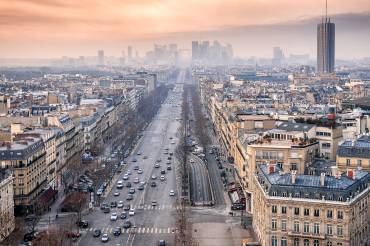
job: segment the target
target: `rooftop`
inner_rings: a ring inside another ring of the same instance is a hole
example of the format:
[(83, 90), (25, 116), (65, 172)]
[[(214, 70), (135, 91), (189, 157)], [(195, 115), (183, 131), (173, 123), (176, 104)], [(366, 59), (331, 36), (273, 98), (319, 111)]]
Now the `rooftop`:
[(338, 156), (349, 157), (355, 157), (370, 158), (370, 136), (367, 135), (363, 135), (355, 141), (347, 140), (346, 140), (341, 144), (339, 146), (337, 152)]

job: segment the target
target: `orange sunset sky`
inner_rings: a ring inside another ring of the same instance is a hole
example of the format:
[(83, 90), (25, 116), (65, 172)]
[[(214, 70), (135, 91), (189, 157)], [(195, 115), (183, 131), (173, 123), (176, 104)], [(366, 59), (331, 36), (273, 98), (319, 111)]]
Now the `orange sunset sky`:
[[(257, 48), (256, 33), (253, 33), (253, 41), (248, 43), (248, 37), (241, 36), (238, 27), (255, 27), (289, 25), (297, 22), (302, 23), (311, 19), (316, 19), (324, 14), (325, 1), (321, 0), (188, 0), (181, 1), (170, 0), (0, 0), (0, 58), (21, 57), (59, 57), (63, 55), (73, 56), (84, 55), (94, 55), (97, 49), (104, 49), (107, 55), (118, 55), (129, 43), (139, 50), (141, 54), (155, 43), (176, 42), (185, 48), (190, 48), (191, 39), (217, 38), (222, 42), (235, 42), (235, 51), (245, 55), (257, 55), (251, 51), (261, 49), (261, 55), (268, 56), (271, 51), (263, 52), (261, 47)], [(333, 16), (350, 14), (353, 19), (359, 14), (364, 15), (366, 20), (369, 20), (370, 0), (329, 0), (329, 14)], [(292, 47), (293, 51), (301, 52), (314, 53), (314, 45), (298, 48)], [(290, 46), (286, 41), (274, 42), (275, 36), (269, 36), (273, 40), (269, 43), (271, 47), (275, 45)], [(248, 48), (243, 48), (243, 44), (248, 44)], [(313, 35), (316, 28), (313, 24)], [(234, 34), (235, 28), (239, 34)], [(266, 38), (266, 32), (261, 37)], [(348, 56), (346, 51), (342, 56)], [(255, 42), (256, 49), (252, 49)], [(228, 32), (222, 30), (233, 30)]]

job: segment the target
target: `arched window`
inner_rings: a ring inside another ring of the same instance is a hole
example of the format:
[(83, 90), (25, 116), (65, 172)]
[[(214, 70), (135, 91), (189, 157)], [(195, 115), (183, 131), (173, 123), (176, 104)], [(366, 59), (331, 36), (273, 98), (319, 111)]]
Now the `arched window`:
[(333, 243), (329, 241), (327, 242), (327, 246), (333, 246)]
[(315, 246), (319, 246), (320, 244), (318, 240), (314, 240), (313, 245)]
[(304, 246), (309, 246), (310, 245), (310, 241), (308, 239), (304, 239)]
[(299, 238), (294, 238), (294, 242), (293, 246), (300, 246), (300, 242)]

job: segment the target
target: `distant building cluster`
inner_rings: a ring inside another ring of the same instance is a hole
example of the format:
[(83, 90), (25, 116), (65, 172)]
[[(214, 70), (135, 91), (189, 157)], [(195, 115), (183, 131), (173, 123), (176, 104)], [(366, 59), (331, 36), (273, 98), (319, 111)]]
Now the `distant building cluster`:
[(209, 41), (192, 41), (192, 63), (197, 64), (221, 65), (223, 65), (231, 63), (233, 58), (233, 48), (229, 43), (225, 46), (221, 45), (219, 41), (215, 40), (211, 45)]

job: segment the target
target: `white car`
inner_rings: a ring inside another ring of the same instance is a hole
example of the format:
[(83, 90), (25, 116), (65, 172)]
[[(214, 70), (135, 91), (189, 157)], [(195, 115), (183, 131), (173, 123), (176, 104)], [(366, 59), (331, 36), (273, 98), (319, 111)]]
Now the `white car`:
[(174, 190), (170, 190), (169, 195), (170, 196), (175, 196), (175, 194)]
[(135, 211), (132, 207), (129, 212), (129, 216), (134, 216), (135, 215)]
[(163, 175), (161, 175), (160, 178), (161, 181), (165, 181), (165, 176)]
[(123, 177), (123, 180), (128, 180), (129, 178), (127, 174), (126, 173)]
[(117, 213), (112, 213), (111, 216), (110, 220), (112, 221), (116, 221), (118, 216), (117, 217)]
[(142, 174), (143, 172), (142, 168), (141, 170), (140, 168), (137, 172), (138, 174)]
[(108, 234), (103, 234), (101, 238), (101, 241), (104, 242), (108, 242), (109, 241), (109, 237)]
[(117, 205), (117, 208), (123, 208), (124, 204), (123, 205), (123, 201), (119, 201)]
[(194, 160), (192, 159), (190, 159), (190, 163), (194, 163)]
[(135, 178), (133, 182), (135, 183), (139, 183), (139, 178)]
[(157, 177), (154, 175), (152, 175), (151, 178), (153, 180), (155, 180)]

